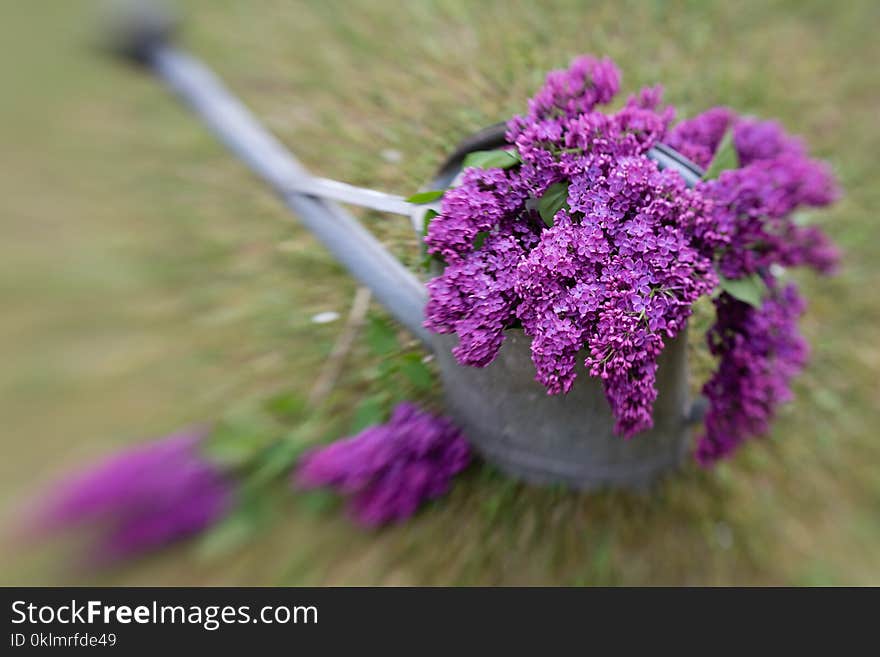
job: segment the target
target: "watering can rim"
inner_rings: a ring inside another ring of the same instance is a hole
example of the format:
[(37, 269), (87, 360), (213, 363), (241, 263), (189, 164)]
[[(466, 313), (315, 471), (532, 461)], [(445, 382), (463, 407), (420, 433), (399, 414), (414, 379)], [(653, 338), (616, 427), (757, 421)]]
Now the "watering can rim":
[[(420, 191), (439, 191), (452, 186), (463, 168), (463, 162), (467, 155), (475, 151), (495, 149), (510, 145), (506, 138), (506, 122), (496, 122), (464, 138), (444, 160), (430, 182), (420, 188)], [(702, 178), (705, 172), (701, 167), (674, 149), (662, 143), (657, 143), (648, 150), (646, 156), (658, 164), (660, 170), (673, 169), (681, 175), (688, 187), (694, 187)], [(431, 203), (411, 206), (410, 218), (417, 235), (421, 237), (425, 215), (429, 210), (440, 211), (440, 200)]]

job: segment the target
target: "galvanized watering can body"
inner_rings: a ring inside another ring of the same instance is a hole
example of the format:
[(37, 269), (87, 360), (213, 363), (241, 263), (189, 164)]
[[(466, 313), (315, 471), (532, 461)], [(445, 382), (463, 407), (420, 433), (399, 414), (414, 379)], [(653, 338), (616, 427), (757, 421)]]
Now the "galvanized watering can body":
[[(507, 474), (535, 484), (563, 484), (582, 489), (606, 487), (642, 488), (681, 463), (690, 445), (690, 426), (698, 413), (689, 400), (686, 339), (685, 331), (666, 345), (659, 361), (657, 376), (658, 397), (654, 409), (654, 428), (626, 441), (613, 433), (614, 420), (599, 380), (589, 376), (583, 365), (572, 389), (567, 395), (548, 395), (544, 387), (536, 381), (530, 350), (531, 339), (520, 329), (508, 330), (498, 357), (484, 369), (459, 365), (450, 351), (458, 342), (454, 335), (432, 335), (432, 343), (444, 386), (447, 411), (454, 417), (482, 456)], [(455, 182), (465, 156), (475, 150), (488, 150), (505, 146), (504, 124), (496, 124), (467, 138), (447, 159), (427, 188), (442, 189)], [(422, 225), (417, 215), (413, 225)], [(665, 159), (660, 166), (672, 166)]]
[(534, 380), (534, 367), (530, 358), (530, 340), (521, 329), (509, 330), (496, 359), (486, 369), (460, 366), (450, 352), (456, 341), (455, 336), (437, 336), (435, 353), (443, 381), (448, 411), (466, 433), (470, 441), (485, 458), (506, 473), (534, 484), (563, 484), (582, 489), (609, 487), (643, 488), (680, 463), (689, 447), (689, 410), (685, 337), (681, 335), (666, 346), (660, 360), (657, 376), (658, 396), (654, 410), (654, 428), (627, 440), (613, 434), (614, 420), (598, 379), (590, 378), (583, 369), (569, 394), (562, 396), (548, 395), (543, 386)]
[[(626, 441), (612, 433), (613, 419), (599, 382), (582, 370), (571, 392), (564, 396), (549, 396), (536, 380), (527, 337), (521, 330), (509, 330), (497, 359), (484, 369), (459, 366), (450, 352), (457, 337), (431, 334), (422, 325), (426, 295), (423, 284), (390, 255), (351, 215), (333, 200), (408, 215), (419, 231), (424, 207), (408, 205), (402, 198), (313, 177), (279, 141), (275, 140), (204, 65), (170, 44), (172, 22), (138, 4), (136, 10), (114, 26), (112, 48), (157, 75), (237, 157), (272, 187), (290, 209), (319, 240), (403, 324), (435, 352), (449, 409), (483, 457), (509, 474), (537, 484), (563, 484), (579, 488), (614, 487), (641, 488), (680, 463), (689, 443), (688, 424), (693, 415), (688, 399), (685, 334), (667, 344), (659, 364), (653, 429)], [(446, 188), (460, 172), (463, 158), (469, 151), (496, 148), (504, 143), (503, 126), (492, 126), (468, 139), (445, 161), (429, 188)], [(648, 153), (662, 168), (674, 166), (691, 185), (700, 177), (699, 168), (660, 144)]]

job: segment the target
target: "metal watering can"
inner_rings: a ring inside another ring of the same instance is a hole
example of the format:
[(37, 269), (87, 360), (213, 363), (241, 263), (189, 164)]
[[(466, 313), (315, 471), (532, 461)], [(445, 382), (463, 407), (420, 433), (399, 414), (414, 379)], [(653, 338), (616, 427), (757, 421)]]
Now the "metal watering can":
[[(114, 51), (157, 75), (239, 159), (275, 190), (285, 204), (352, 275), (369, 289), (394, 317), (436, 354), (449, 410), (480, 454), (504, 472), (533, 484), (562, 484), (583, 489), (605, 487), (644, 488), (664, 473), (678, 466), (690, 447), (689, 426), (702, 418), (703, 405), (689, 401), (685, 332), (667, 344), (661, 356), (657, 375), (658, 397), (654, 407), (654, 428), (626, 441), (612, 433), (613, 418), (599, 381), (582, 372), (572, 390), (565, 396), (551, 396), (535, 381), (529, 339), (521, 329), (510, 329), (496, 359), (486, 368), (461, 367), (450, 353), (457, 337), (430, 333), (422, 326), (426, 294), (423, 283), (397, 260), (337, 201), (410, 217), (417, 235), (421, 235), (423, 215), (430, 206), (408, 204), (403, 198), (312, 176), (280, 142), (276, 141), (204, 65), (173, 45), (174, 20), (147, 2), (130, 3), (113, 24), (110, 45)], [(425, 189), (444, 189), (456, 180), (468, 152), (497, 148), (505, 144), (503, 123), (481, 131), (463, 142), (448, 158)], [(670, 148), (659, 144), (647, 154), (662, 168), (676, 168), (691, 187), (702, 177), (701, 169)]]

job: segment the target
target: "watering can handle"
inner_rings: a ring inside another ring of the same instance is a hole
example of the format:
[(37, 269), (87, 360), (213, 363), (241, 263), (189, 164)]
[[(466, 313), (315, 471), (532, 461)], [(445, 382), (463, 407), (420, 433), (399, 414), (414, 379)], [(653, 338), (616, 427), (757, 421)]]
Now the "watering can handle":
[[(141, 0), (125, 3), (112, 19), (108, 45), (113, 51), (157, 75), (239, 159), (273, 188), (287, 206), (350, 273), (373, 292), (379, 301), (407, 328), (430, 348), (430, 334), (422, 325), (426, 294), (423, 284), (385, 249), (353, 216), (337, 204), (320, 197), (321, 179), (312, 177), (294, 155), (263, 127), (241, 102), (236, 99), (210, 70), (197, 60), (172, 45), (175, 22), (169, 13), (159, 9), (155, 3)], [(332, 181), (325, 181), (336, 193), (370, 192)]]

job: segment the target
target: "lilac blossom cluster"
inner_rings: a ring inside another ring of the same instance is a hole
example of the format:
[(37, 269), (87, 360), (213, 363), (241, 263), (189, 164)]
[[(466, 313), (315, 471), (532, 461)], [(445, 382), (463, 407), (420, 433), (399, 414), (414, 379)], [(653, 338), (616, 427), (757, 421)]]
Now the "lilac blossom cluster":
[(401, 403), (395, 408), (388, 424), (369, 427), (356, 435), (305, 454), (294, 474), (295, 485), (302, 488), (331, 487), (351, 498), (351, 510), (358, 521), (367, 526), (376, 526), (405, 519), (413, 515), (423, 502), (439, 497), (449, 489), (453, 477), (467, 466), (471, 457), (470, 447), (458, 429), (447, 419), (422, 411), (410, 403)]
[(705, 433), (697, 445), (696, 458), (702, 465), (708, 465), (729, 454), (747, 438), (766, 434), (777, 406), (791, 398), (790, 381), (801, 370), (807, 359), (809, 351), (805, 340), (798, 333), (797, 321), (806, 306), (792, 283), (775, 291), (758, 310), (724, 293), (714, 300), (718, 320), (707, 335), (710, 352), (720, 358), (718, 369), (702, 389), (710, 402), (705, 421)]
[(96, 529), (99, 537), (90, 557), (95, 562), (112, 561), (136, 555), (201, 531), (222, 517), (232, 506), (232, 487), (224, 473), (200, 453), (202, 434), (196, 431), (172, 435), (119, 453), (85, 472), (73, 476), (57, 485), (42, 502), (35, 521), (38, 532), (43, 533), (88, 526)]
[(664, 141), (704, 167), (708, 164), (726, 132), (731, 130), (740, 167), (722, 172), (717, 179), (702, 182), (697, 191), (712, 201), (714, 220), (718, 230), (730, 236), (729, 242), (719, 255), (718, 266), (723, 276), (734, 279), (768, 270), (771, 265), (812, 267), (822, 273), (832, 273), (839, 259), (838, 251), (818, 227), (801, 225), (794, 221), (793, 212), (800, 207), (823, 207), (833, 202), (838, 194), (834, 179), (825, 163), (808, 158), (803, 143), (785, 133), (777, 123), (737, 117), (727, 108), (716, 108), (692, 119), (678, 123)]
[[(838, 254), (820, 230), (793, 222), (792, 212), (800, 206), (824, 206), (833, 200), (837, 191), (827, 167), (808, 158), (802, 144), (771, 123), (740, 118), (721, 107), (671, 128), (675, 110), (662, 104), (660, 87), (645, 88), (614, 113), (596, 112), (596, 106), (614, 98), (621, 78), (612, 61), (580, 56), (568, 70), (553, 72), (528, 106), (528, 113), (510, 120), (506, 137), (519, 163), (507, 168), (467, 168), (458, 185), (445, 193), (440, 214), (431, 221), (425, 239), (429, 252), (444, 263), (443, 273), (430, 281), (425, 325), (435, 332), (458, 334), (454, 355), (463, 364), (482, 367), (494, 360), (508, 329), (521, 327), (532, 339), (531, 350), (537, 378), (551, 395), (568, 392), (574, 382), (580, 357), (590, 375), (600, 377), (616, 420), (615, 431), (627, 438), (651, 427), (658, 356), (665, 342), (683, 330), (695, 299), (715, 291), (720, 275), (731, 280), (756, 275), (765, 279), (770, 295), (760, 312), (722, 292), (718, 308), (737, 305), (749, 321), (732, 329), (748, 334), (796, 316), (792, 293), (780, 291), (769, 273), (771, 265), (810, 265), (825, 273), (833, 269)], [(730, 131), (740, 164), (689, 190), (676, 171), (660, 171), (645, 153), (659, 141), (672, 146), (705, 168)], [(727, 348), (717, 339), (713, 350), (723, 362), (706, 389), (713, 404), (712, 427), (721, 427), (720, 414), (744, 413), (733, 400), (724, 407), (713, 398), (736, 388), (724, 363)], [(767, 349), (763, 361), (792, 357), (791, 366), (769, 387), (781, 394), (768, 395), (768, 408), (785, 397), (777, 383), (787, 380), (803, 360), (778, 344)], [(730, 433), (744, 439), (766, 425), (733, 418)], [(732, 443), (719, 435), (718, 444)], [(765, 323), (755, 317), (765, 312)]]
[[(506, 329), (520, 325), (533, 340), (531, 349), (538, 379), (552, 395), (569, 391), (576, 377), (578, 352), (586, 350), (586, 365), (591, 375), (601, 377), (616, 419), (616, 431), (628, 437), (651, 426), (656, 361), (665, 340), (674, 337), (684, 326), (694, 300), (716, 286), (711, 256), (724, 237), (713, 232), (704, 200), (686, 187), (681, 177), (670, 171), (661, 172), (644, 154), (666, 133), (673, 111), (660, 107), (660, 88), (647, 88), (612, 115), (594, 111), (595, 104), (609, 102), (619, 88), (619, 73), (611, 61), (581, 57), (568, 70), (551, 73), (544, 88), (530, 101), (528, 114), (509, 121), (507, 136), (523, 163), (513, 169), (467, 169), (460, 185), (445, 194), (441, 214), (431, 222), (426, 238), (428, 250), (446, 262), (444, 273), (428, 284), (427, 326), (437, 332), (456, 332), (460, 338), (454, 354), (462, 364), (485, 366), (497, 355)], [(565, 202), (546, 223), (530, 202), (562, 183)], [(474, 247), (476, 236), (488, 233), (479, 249)]]
[(727, 130), (732, 134), (739, 166), (697, 186), (697, 191), (711, 201), (716, 228), (730, 237), (728, 244), (716, 256), (717, 269), (729, 280), (758, 275), (767, 287), (767, 295), (758, 309), (723, 292), (715, 301), (717, 320), (707, 336), (710, 352), (719, 359), (719, 367), (702, 389), (709, 402), (705, 431), (697, 446), (697, 459), (707, 465), (731, 453), (741, 442), (766, 433), (777, 406), (791, 397), (790, 382), (806, 362), (808, 347), (798, 332), (797, 321), (805, 306), (794, 285), (780, 286), (773, 273), (775, 267), (808, 266), (825, 275), (834, 271), (840, 254), (818, 227), (798, 224), (793, 213), (800, 207), (821, 207), (832, 203), (839, 194), (832, 175), (824, 164), (808, 158), (802, 142), (787, 135), (777, 123), (740, 118), (725, 108), (716, 108), (674, 127), (665, 142), (705, 166), (709, 163)]

